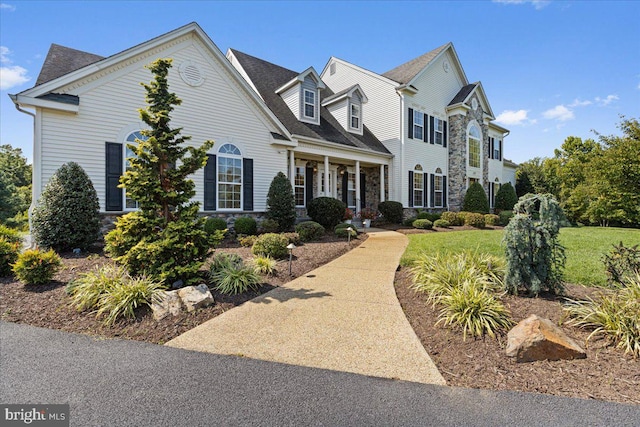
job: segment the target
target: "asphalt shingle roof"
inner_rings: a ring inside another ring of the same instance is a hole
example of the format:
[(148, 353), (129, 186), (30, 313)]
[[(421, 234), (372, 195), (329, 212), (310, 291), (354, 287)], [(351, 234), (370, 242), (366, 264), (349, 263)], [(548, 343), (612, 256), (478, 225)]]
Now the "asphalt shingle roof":
[(90, 53), (70, 48), (55, 44), (52, 44), (48, 53), (36, 82), (36, 86), (43, 84), (69, 73), (77, 70), (86, 66), (104, 59), (104, 57)]
[(450, 106), (463, 102), (467, 97), (473, 90), (477, 85), (479, 83), (475, 82), (477, 83), (473, 83), (463, 86), (448, 105), (449, 106)]
[(443, 50), (450, 44), (448, 43), (409, 61), (397, 67), (382, 74), (383, 76), (400, 83), (405, 84), (410, 81), (423, 69)]
[[(345, 130), (325, 107), (320, 106), (320, 126), (299, 121), (280, 96), (274, 91), (296, 77), (299, 73), (235, 50), (231, 49), (266, 104), (287, 129), (290, 133), (335, 143), (347, 146), (375, 151), (381, 153), (390, 154), (386, 148), (369, 130), (365, 125), (363, 129), (363, 135), (353, 134)], [(322, 96), (326, 99), (334, 94), (328, 87), (322, 91)]]

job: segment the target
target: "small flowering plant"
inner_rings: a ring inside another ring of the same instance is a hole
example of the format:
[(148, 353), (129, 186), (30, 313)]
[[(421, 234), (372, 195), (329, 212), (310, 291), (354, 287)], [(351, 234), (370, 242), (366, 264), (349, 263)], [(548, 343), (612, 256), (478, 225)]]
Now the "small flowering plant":
[(363, 220), (367, 219), (372, 220), (377, 218), (378, 214), (376, 210), (368, 208), (363, 208), (359, 213), (359, 218)]
[(351, 220), (353, 217), (354, 216), (352, 211), (348, 208), (346, 208), (345, 211), (343, 218), (343, 220)]

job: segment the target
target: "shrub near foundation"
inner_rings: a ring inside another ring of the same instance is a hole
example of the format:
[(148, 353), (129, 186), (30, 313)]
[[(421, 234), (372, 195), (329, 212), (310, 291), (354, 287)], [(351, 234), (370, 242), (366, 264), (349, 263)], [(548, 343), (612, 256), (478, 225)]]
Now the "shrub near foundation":
[(312, 221), (306, 221), (300, 223), (296, 225), (295, 229), (299, 236), (302, 241), (309, 241), (318, 240), (324, 236), (325, 232), (324, 227), (320, 224), (316, 222)]
[(277, 259), (285, 258), (288, 254), (287, 246), (289, 243), (289, 239), (284, 235), (273, 233), (268, 233), (260, 236), (256, 241), (252, 248), (252, 252), (254, 255), (267, 256)]
[(382, 215), (384, 219), (390, 223), (397, 224), (401, 223), (403, 218), (403, 207), (400, 202), (390, 201), (385, 201), (378, 204), (378, 210)]
[(430, 220), (426, 219), (417, 219), (412, 224), (414, 228), (423, 229), (432, 229), (433, 225), (433, 224)]
[(37, 250), (28, 250), (19, 255), (17, 260), (13, 267), (13, 272), (20, 282), (29, 285), (38, 285), (45, 284), (51, 281), (62, 264), (59, 256), (52, 250), (44, 252)]
[(236, 234), (253, 235), (257, 234), (257, 223), (255, 219), (251, 217), (240, 217), (235, 220), (234, 227)]
[(0, 237), (0, 277), (6, 277), (12, 275), (12, 266), (16, 261), (18, 257), (19, 253), (19, 243), (10, 242), (6, 240), (2, 237)]

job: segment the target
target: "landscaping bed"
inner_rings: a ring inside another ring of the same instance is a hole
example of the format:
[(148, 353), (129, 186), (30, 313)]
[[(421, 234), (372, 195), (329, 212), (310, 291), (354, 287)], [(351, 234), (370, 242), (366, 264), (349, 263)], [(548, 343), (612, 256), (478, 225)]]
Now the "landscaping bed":
[[(66, 331), (86, 334), (107, 338), (123, 338), (162, 344), (204, 322), (228, 310), (310, 271), (336, 258), (362, 243), (368, 237), (364, 234), (352, 240), (350, 245), (343, 239), (327, 233), (320, 241), (304, 243), (293, 250), (292, 276), (289, 276), (289, 268), (288, 259), (279, 261), (276, 267), (276, 275), (263, 277), (263, 283), (259, 290), (236, 295), (223, 295), (211, 289), (215, 304), (192, 313), (182, 313), (177, 316), (170, 316), (160, 321), (154, 320), (150, 309), (146, 307), (138, 310), (135, 319), (117, 321), (114, 326), (105, 326), (92, 312), (79, 312), (70, 305), (70, 299), (65, 292), (66, 284), (97, 266), (114, 262), (102, 253), (102, 248), (96, 247), (89, 253), (78, 255), (67, 253), (61, 254), (63, 267), (49, 284), (25, 286), (13, 278), (0, 278), (0, 320)], [(216, 251), (237, 253), (246, 260), (252, 259), (251, 250), (228, 240), (223, 242)]]
[[(566, 361), (519, 363), (505, 355), (506, 337), (475, 339), (469, 336), (464, 342), (462, 332), (435, 325), (439, 311), (424, 303), (426, 296), (411, 289), (412, 275), (408, 267), (403, 267), (396, 274), (395, 286), (397, 296), (408, 319), (418, 337), (450, 386), (497, 390), (512, 390), (550, 394), (569, 397), (589, 398), (640, 405), (640, 359), (634, 359), (629, 355), (624, 355), (623, 351), (607, 345), (605, 340), (593, 338), (585, 349), (585, 342), (590, 332), (563, 324), (563, 330), (587, 351), (587, 359)], [(516, 323), (533, 314), (547, 318), (557, 324), (563, 317), (561, 303), (565, 298), (549, 295), (543, 295), (538, 298), (506, 296), (503, 300)], [(565, 297), (579, 299), (597, 292), (597, 288), (568, 284)]]

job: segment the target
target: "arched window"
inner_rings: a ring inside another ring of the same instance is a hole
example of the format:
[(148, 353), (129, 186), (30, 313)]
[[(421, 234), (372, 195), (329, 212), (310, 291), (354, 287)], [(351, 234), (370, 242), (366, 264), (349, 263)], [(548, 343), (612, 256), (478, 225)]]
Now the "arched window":
[(243, 175), (242, 166), (242, 153), (235, 145), (227, 143), (221, 146), (218, 151), (217, 162), (217, 193), (218, 209), (225, 210), (242, 210), (242, 179)]
[(426, 181), (424, 177), (423, 169), (421, 165), (417, 164), (414, 168), (413, 179), (413, 207), (425, 207), (425, 197), (424, 199), (425, 191), (425, 185)]
[(481, 133), (476, 125), (472, 125), (469, 129), (468, 134), (468, 161), (469, 167), (477, 168), (481, 168), (481, 140), (482, 138)]
[[(148, 138), (142, 135), (140, 131), (134, 131), (127, 136), (125, 142), (124, 147), (125, 171), (131, 170), (131, 164), (129, 160), (131, 158), (136, 158), (137, 156), (133, 150), (128, 147), (129, 144), (133, 145), (137, 145), (136, 139), (144, 141)], [(126, 189), (124, 191), (125, 205), (125, 210), (134, 210), (139, 208), (139, 203), (135, 200), (128, 196)]]

